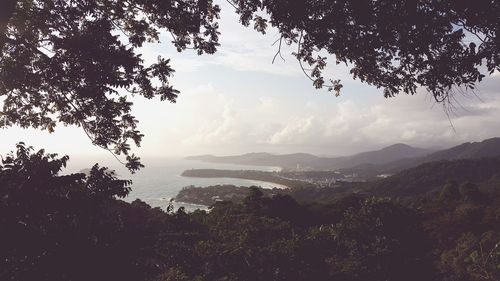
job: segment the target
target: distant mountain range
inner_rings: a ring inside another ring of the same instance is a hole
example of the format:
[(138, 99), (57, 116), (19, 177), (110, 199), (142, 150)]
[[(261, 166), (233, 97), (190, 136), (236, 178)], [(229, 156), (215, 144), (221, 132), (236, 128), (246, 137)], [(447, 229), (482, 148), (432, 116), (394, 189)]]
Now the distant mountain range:
[(362, 164), (343, 169), (344, 172), (355, 172), (360, 174), (365, 177), (371, 177), (380, 174), (393, 174), (403, 170), (415, 167), (425, 163), (447, 160), (468, 159), (476, 159), (500, 156), (500, 138), (491, 138), (481, 141), (483, 142), (467, 142), (451, 148), (434, 152), (421, 157), (407, 158), (380, 164), (371, 163), (367, 162)]
[(251, 153), (233, 156), (224, 156), (204, 155), (187, 157), (188, 160), (196, 160), (215, 163), (225, 163), (245, 165), (270, 166), (277, 166), (286, 169), (319, 170), (331, 170), (350, 167), (366, 163), (373, 164), (384, 164), (403, 159), (408, 158), (420, 157), (429, 154), (434, 151), (426, 149), (412, 147), (405, 144), (395, 144), (376, 151), (370, 151), (344, 157), (320, 157), (305, 153), (299, 153), (278, 155), (267, 153)]
[(266, 153), (251, 153), (233, 156), (223, 156), (205, 155), (188, 157), (185, 159), (216, 163), (225, 163), (245, 165), (270, 166), (277, 166), (287, 170), (299, 169), (304, 170), (334, 170), (339, 169), (345, 172), (355, 172), (365, 177), (371, 177), (381, 174), (393, 174), (403, 170), (417, 166), (424, 163), (444, 160), (465, 159), (476, 159), (488, 157), (492, 157), (500, 155), (500, 138), (493, 138), (478, 142), (469, 142), (447, 149), (437, 151), (433, 150), (413, 147), (405, 144), (395, 144), (379, 150), (365, 152), (349, 156), (341, 157), (319, 157), (311, 154), (303, 153), (285, 154), (281, 155)]

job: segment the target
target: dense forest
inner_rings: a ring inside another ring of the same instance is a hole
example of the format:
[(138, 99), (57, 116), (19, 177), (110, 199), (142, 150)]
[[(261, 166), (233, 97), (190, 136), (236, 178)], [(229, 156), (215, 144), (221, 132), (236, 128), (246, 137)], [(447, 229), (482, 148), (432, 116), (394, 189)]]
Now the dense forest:
[(421, 196), (409, 201), (353, 194), (338, 196), (327, 203), (300, 204), (288, 195), (265, 196), (258, 188), (251, 188), (248, 195), (238, 203), (218, 202), (207, 211), (186, 212), (181, 208), (177, 210), (153, 208), (138, 200), (130, 203), (118, 200), (129, 192), (129, 182), (121, 180), (104, 168), (94, 166), (87, 175), (82, 174), (60, 175), (61, 170), (66, 164), (69, 158), (34, 150), (19, 143), (16, 152), (3, 158), (0, 168), (0, 227), (2, 234), (0, 245), (0, 279), (5, 280), (354, 280), (438, 280), (461, 281), (499, 280), (500, 244), (500, 192), (498, 182), (495, 188), (484, 191), (469, 183), (447, 182), (437, 196)]

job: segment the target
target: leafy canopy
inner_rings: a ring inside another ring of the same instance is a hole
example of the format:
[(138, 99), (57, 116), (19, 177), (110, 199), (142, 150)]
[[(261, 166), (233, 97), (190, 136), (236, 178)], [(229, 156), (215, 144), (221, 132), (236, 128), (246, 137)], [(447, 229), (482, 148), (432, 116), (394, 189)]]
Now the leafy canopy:
[[(253, 22), (256, 29), (265, 32), (268, 25), (277, 28), (281, 35), (279, 42), (297, 46), (296, 56), (298, 60), (310, 66), (309, 76), (313, 81), (315, 88), (327, 87), (338, 93), (342, 87), (339, 80), (332, 80), (330, 85), (325, 84), (325, 79), (322, 73), (327, 63), (326, 53), (333, 55), (337, 64), (344, 63), (351, 67), (350, 72), (354, 78), (383, 89), (386, 97), (394, 96), (401, 92), (415, 94), (418, 87), (423, 87), (433, 94), (437, 101), (443, 101), (450, 97), (450, 93), (458, 87), (473, 89), (476, 83), (482, 81), (481, 65), (485, 64), (487, 72), (500, 71), (500, 39), (498, 35), (500, 28), (500, 2), (493, 0), (476, 1), (460, 0), (444, 0), (438, 1), (422, 0), (394, 1), (306, 0), (302, 1), (286, 0), (231, 0), (243, 24), (248, 26)], [(268, 20), (256, 15), (260, 12), (270, 15)]]
[(132, 104), (127, 98), (128, 95), (140, 95), (150, 99), (155, 97), (175, 103), (178, 91), (169, 84), (169, 78), (174, 71), (169, 65), (169, 60), (161, 57), (151, 65), (146, 65), (138, 49), (146, 42), (159, 42), (159, 30), (169, 31), (173, 37), (173, 44), (180, 51), (191, 47), (199, 53), (214, 53), (218, 44), (218, 26), (215, 21), (220, 9), (210, 1), (194, 1), (130, 0), (126, 1), (98, 0), (59, 1), (45, 0), (7, 0), (0, 17), (0, 96), (4, 97), (0, 121), (1, 126), (17, 125), (45, 129), (52, 133), (57, 122), (81, 126), (94, 144), (118, 154), (127, 154), (127, 166), (132, 172), (141, 167), (138, 157), (129, 154), (131, 140), (139, 147), (143, 136), (137, 129), (138, 120), (130, 113)]
[[(81, 173), (66, 175), (59, 174), (66, 165), (69, 159), (68, 155), (59, 158), (56, 153), (47, 153), (42, 149), (33, 153), (33, 147), (27, 146), (22, 142), (16, 145), (16, 151), (1, 157), (0, 168), (0, 182), (2, 186), (0, 193), (6, 193), (10, 192), (15, 193), (21, 196), (36, 198), (41, 193), (47, 193), (55, 196), (68, 198), (73, 197), (94, 197), (102, 199), (125, 198), (131, 190), (131, 181), (118, 179), (115, 172), (107, 169), (96, 164), (89, 170), (88, 175)], [(10, 200), (15, 201), (12, 196), (5, 196), (4, 204)]]
[[(199, 54), (215, 52), (218, 45), (218, 20), (220, 8), (210, 0), (59, 0), (3, 0), (0, 15), (0, 97), (4, 97), (0, 120), (0, 126), (16, 125), (45, 129), (52, 132), (57, 122), (82, 127), (94, 144), (118, 154), (126, 155), (128, 168), (133, 172), (142, 166), (138, 157), (130, 153), (130, 142), (140, 145), (143, 136), (137, 129), (137, 120), (131, 113), (132, 104), (127, 98), (131, 95), (140, 95), (150, 99), (157, 97), (174, 103), (179, 92), (168, 81), (174, 71), (166, 58), (159, 57), (156, 63), (147, 66), (138, 50), (146, 42), (159, 42), (160, 31), (171, 33), (176, 50), (194, 49)], [(317, 88), (327, 87), (338, 95), (342, 87), (341, 80), (330, 79), (328, 84), (323, 73), (327, 64), (326, 54), (332, 55), (337, 64), (344, 63), (350, 67), (352, 76), (377, 87), (383, 88), (386, 98), (402, 92), (414, 94), (420, 86), (430, 91), (438, 102), (449, 101), (454, 91), (473, 88), (486, 75), (481, 72), (493, 73), (500, 70), (500, 41), (498, 34), (500, 27), (500, 2), (493, 0), (470, 1), (466, 0), (353, 1), (343, 0), (229, 0), (244, 26), (252, 25), (258, 31), (264, 33), (270, 24), (280, 32), (278, 56), (282, 43), (297, 46), (295, 54), (303, 70)]]

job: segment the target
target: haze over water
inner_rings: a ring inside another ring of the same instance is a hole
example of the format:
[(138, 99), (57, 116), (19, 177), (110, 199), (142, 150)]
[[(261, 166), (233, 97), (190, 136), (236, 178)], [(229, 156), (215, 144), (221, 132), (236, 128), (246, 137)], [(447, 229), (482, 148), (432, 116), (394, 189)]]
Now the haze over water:
[[(248, 170), (279, 171), (280, 167), (274, 167), (243, 165), (226, 164), (222, 163), (210, 163), (179, 158), (161, 158), (152, 160), (145, 159), (146, 167), (135, 174), (131, 174), (122, 166), (117, 162), (112, 161), (102, 165), (116, 171), (119, 179), (130, 179), (133, 181), (131, 194), (123, 200), (131, 202), (137, 199), (144, 201), (153, 207), (159, 207), (165, 210), (169, 203), (170, 199), (175, 197), (180, 190), (184, 187), (192, 185), (202, 187), (214, 185), (227, 184), (239, 186), (249, 186), (256, 185), (264, 188), (283, 187), (277, 184), (251, 180), (227, 178), (204, 178), (182, 177), (181, 173), (186, 170), (191, 169), (214, 169), (237, 170)], [(92, 165), (79, 160), (70, 162), (66, 173), (75, 173), (92, 166)], [(178, 202), (173, 202), (176, 209), (183, 206), (188, 210), (193, 210), (197, 208), (205, 208), (202, 206)]]

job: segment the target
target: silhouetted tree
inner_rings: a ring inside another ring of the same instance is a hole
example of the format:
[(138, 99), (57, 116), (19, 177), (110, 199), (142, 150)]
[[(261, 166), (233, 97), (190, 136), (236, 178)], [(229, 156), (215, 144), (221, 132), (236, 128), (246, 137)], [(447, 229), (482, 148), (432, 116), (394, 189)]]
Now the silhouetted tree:
[(127, 166), (132, 172), (142, 167), (137, 156), (129, 154), (131, 141), (139, 146), (143, 136), (137, 129), (137, 121), (130, 111), (132, 103), (126, 99), (128, 95), (140, 95), (150, 99), (158, 97), (175, 103), (178, 91), (169, 84), (169, 78), (174, 71), (169, 64), (169, 60), (159, 57), (156, 63), (147, 66), (138, 50), (146, 42), (159, 42), (160, 30), (172, 34), (175, 47), (180, 51), (191, 47), (199, 53), (214, 53), (218, 44), (218, 24), (214, 21), (218, 18), (219, 8), (210, 1), (185, 0), (181, 1), (101, 0), (54, 1), (50, 0), (3, 0), (0, 15), (0, 95), (4, 98), (0, 121), (2, 127), (13, 125), (45, 129), (52, 133), (57, 123), (81, 126), (95, 145), (109, 150), (118, 155), (126, 154)]
[(430, 246), (429, 242), (423, 230), (418, 214), (413, 210), (386, 199), (369, 198), (364, 201), (359, 208), (350, 208), (344, 214), (344, 218), (338, 223), (325, 229), (335, 242), (335, 248), (331, 250), (331, 256), (328, 260), (331, 274), (340, 280), (387, 280), (432, 280), (434, 273), (428, 253)]
[(248, 196), (244, 198), (243, 203), (245, 207), (249, 210), (257, 213), (261, 211), (261, 209), (263, 206), (263, 193), (258, 186), (252, 186), (250, 187), (249, 188), (249, 192)]
[(82, 174), (58, 175), (69, 159), (65, 156), (60, 158), (55, 154), (47, 154), (42, 150), (37, 152), (21, 143), (17, 145), (17, 150), (3, 158), (0, 168), (0, 279), (25, 281), (34, 280), (107, 280), (116, 278), (120, 280), (143, 280), (158, 273), (158, 267), (166, 262), (155, 257), (154, 251), (161, 252), (164, 248), (152, 246), (156, 240), (154, 237), (160, 233), (161, 218), (166, 216), (163, 212), (154, 216), (150, 207), (143, 209), (146, 214), (140, 222), (129, 223), (132, 217), (130, 213), (137, 215), (140, 209), (114, 198), (128, 195), (130, 182), (116, 179), (112, 173), (106, 169), (95, 166), (91, 169), (89, 176)]
[(139, 200), (129, 203), (117, 199), (128, 194), (130, 182), (117, 179), (111, 171), (95, 165), (88, 174), (61, 175), (60, 171), (67, 163), (69, 157), (59, 157), (19, 144), (15, 151), (2, 158), (0, 170), (0, 280), (30, 281), (35, 280), (131, 280), (304, 280), (389, 281), (394, 280), (497, 281), (499, 276), (498, 263), (500, 256), (500, 217), (498, 211), (500, 196), (497, 190), (485, 191), (489, 199), (479, 202), (456, 200), (451, 204), (443, 204), (437, 197), (413, 201), (411, 208), (398, 201), (376, 198), (365, 199), (357, 195), (338, 198), (330, 205), (314, 204), (301, 205), (288, 195), (264, 196), (261, 189), (254, 187), (241, 203), (216, 202), (209, 212), (201, 211), (186, 213), (183, 209), (162, 211)]
[[(5, 98), (0, 118), (0, 126), (20, 125), (53, 131), (58, 122), (82, 127), (94, 144), (118, 154), (126, 154), (127, 167), (133, 172), (141, 167), (139, 157), (129, 153), (131, 140), (139, 147), (143, 136), (137, 129), (137, 121), (131, 113), (131, 102), (126, 98), (133, 94), (175, 102), (178, 92), (168, 81), (173, 72), (168, 59), (159, 57), (156, 63), (147, 66), (137, 50), (146, 42), (159, 42), (159, 32), (170, 33), (176, 50), (195, 49), (198, 54), (214, 53), (218, 45), (218, 20), (220, 8), (210, 0), (145, 1), (141, 0), (78, 0), (74, 1), (30, 0), (4, 0), (0, 12), (0, 96)], [(472, 88), (484, 77), (479, 68), (483, 63), (490, 74), (500, 69), (499, 24), (500, 5), (499, 1), (486, 1), (472, 2), (465, 0), (428, 1), (424, 0), (392, 1), (269, 0), (230, 0), (244, 26), (253, 23), (256, 30), (264, 33), (269, 24), (280, 31), (279, 47), (283, 43), (298, 46), (295, 55), (300, 62), (311, 66), (310, 77), (316, 88), (327, 87), (339, 94), (342, 84), (333, 78), (328, 86), (322, 73), (327, 64), (323, 53), (333, 54), (336, 63), (351, 64), (351, 74), (362, 81), (384, 89), (385, 96), (393, 96), (401, 92), (414, 94), (420, 86), (430, 91), (438, 101), (445, 101), (456, 87)], [(466, 44), (466, 33), (473, 42)]]
[[(351, 74), (362, 81), (383, 88), (386, 97), (396, 95), (401, 92), (415, 94), (419, 87), (424, 87), (433, 94), (437, 101), (445, 101), (457, 86), (470, 89), (485, 76), (480, 71), (480, 66), (486, 64), (486, 72), (500, 71), (500, 50), (499, 29), (500, 2), (496, 1), (484, 1), (472, 2), (465, 0), (428, 1), (424, 0), (394, 1), (306, 0), (302, 1), (288, 0), (230, 0), (244, 25), (253, 23), (257, 30), (264, 32), (269, 24), (280, 31), (279, 47), (284, 43), (296, 46), (295, 57), (312, 68), (308, 74), (316, 88), (326, 87), (338, 93), (342, 87), (340, 81), (331, 79), (330, 83), (326, 83), (322, 73), (327, 63), (326, 53), (333, 55), (336, 63), (351, 64)], [(269, 15), (268, 19), (261, 17), (259, 13)]]

